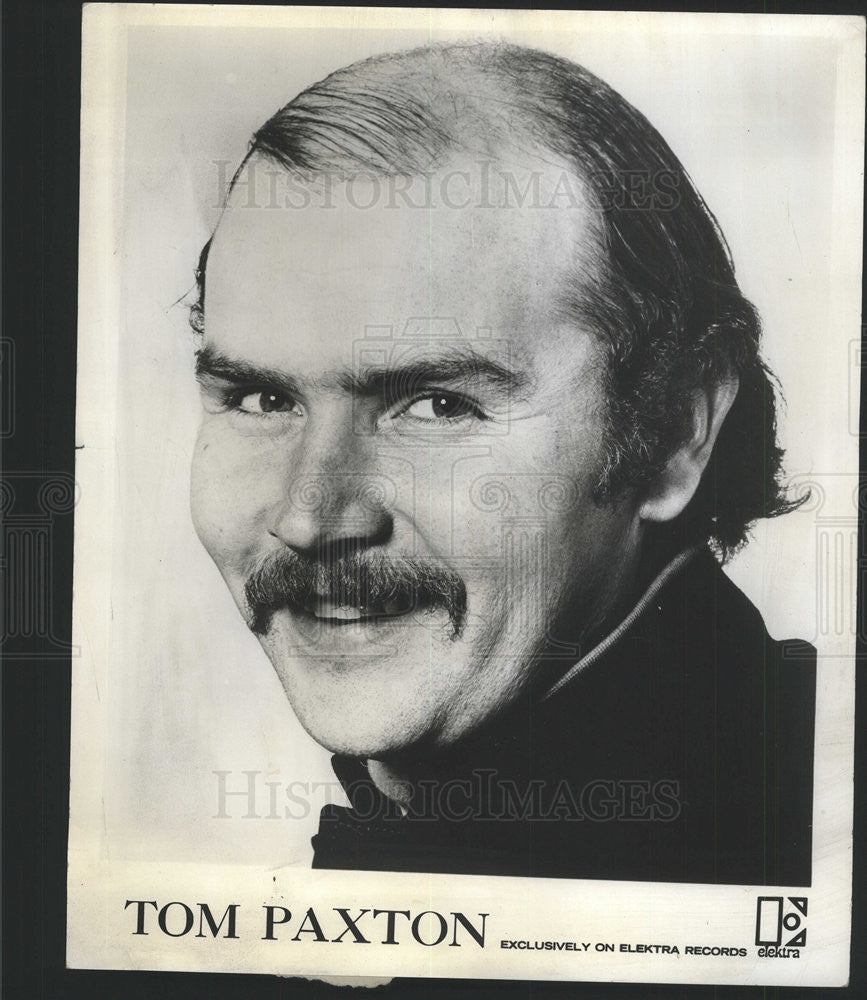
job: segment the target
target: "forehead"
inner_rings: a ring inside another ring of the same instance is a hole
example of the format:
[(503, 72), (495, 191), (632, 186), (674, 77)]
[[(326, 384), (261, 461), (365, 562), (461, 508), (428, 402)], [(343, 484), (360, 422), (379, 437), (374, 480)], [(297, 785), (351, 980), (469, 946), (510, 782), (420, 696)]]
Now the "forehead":
[(208, 258), (206, 293), (206, 340), (226, 353), (242, 353), (249, 360), (309, 367), (312, 375), (350, 363), (356, 345), (374, 329), (398, 335), (409, 326), (417, 330), (420, 318), (436, 318), (440, 330), (460, 331), (460, 337), (508, 343), (515, 355), (529, 357), (539, 352), (563, 324), (564, 286), (593, 280), (598, 243), (596, 219), (572, 177), (568, 197), (556, 195), (571, 181), (561, 166), (536, 160), (479, 163), (457, 160), (433, 175), (409, 179), (362, 176), (303, 182), (263, 159), (253, 159), (244, 167), (216, 231)]

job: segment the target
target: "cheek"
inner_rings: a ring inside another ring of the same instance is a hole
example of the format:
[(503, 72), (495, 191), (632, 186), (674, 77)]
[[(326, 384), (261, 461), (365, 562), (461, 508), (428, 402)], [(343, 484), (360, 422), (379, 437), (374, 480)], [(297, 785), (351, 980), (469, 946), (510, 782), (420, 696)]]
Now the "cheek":
[[(538, 559), (542, 550), (547, 547), (556, 561), (564, 544), (572, 544), (574, 533), (593, 535), (597, 528), (597, 510), (591, 499), (592, 477), (575, 472), (576, 449), (563, 456), (553, 446), (549, 435), (538, 442), (535, 435), (527, 442), (518, 440), (517, 432), (486, 456), (476, 456), (453, 463), (449, 482), (445, 484), (441, 492), (446, 501), (441, 515), (440, 534), (449, 534), (456, 558), (469, 557), (473, 563), (484, 560), (490, 571), (507, 568), (512, 562)], [(592, 455), (586, 462), (592, 465)]]
[(266, 496), (263, 484), (254, 473), (256, 463), (247, 442), (236, 443), (207, 420), (199, 431), (191, 468), (191, 508), (192, 520), (199, 539), (223, 573), (235, 568), (244, 572), (261, 545), (265, 527)]

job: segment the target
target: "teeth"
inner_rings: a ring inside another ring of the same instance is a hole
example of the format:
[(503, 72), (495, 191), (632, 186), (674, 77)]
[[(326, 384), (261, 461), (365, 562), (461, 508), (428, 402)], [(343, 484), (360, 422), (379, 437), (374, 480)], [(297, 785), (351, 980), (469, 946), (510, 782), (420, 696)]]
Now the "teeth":
[(319, 619), (328, 620), (355, 621), (384, 616), (399, 616), (404, 614), (408, 611), (410, 606), (407, 602), (394, 600), (390, 601), (379, 607), (367, 606), (363, 607), (340, 604), (322, 597), (316, 597), (306, 605), (305, 610)]
[(342, 620), (347, 621), (358, 620), (365, 617), (363, 610), (357, 607), (342, 605), (338, 605), (326, 600), (319, 600), (312, 609), (315, 617)]

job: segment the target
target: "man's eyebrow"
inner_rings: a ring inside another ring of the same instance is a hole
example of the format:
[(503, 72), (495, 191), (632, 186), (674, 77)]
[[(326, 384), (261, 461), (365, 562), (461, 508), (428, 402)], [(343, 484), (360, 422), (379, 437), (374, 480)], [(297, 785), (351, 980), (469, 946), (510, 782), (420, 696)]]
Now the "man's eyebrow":
[[(415, 355), (402, 363), (366, 366), (358, 373), (348, 370), (303, 381), (304, 386), (323, 389), (338, 388), (358, 396), (371, 397), (399, 398), (422, 387), (434, 387), (439, 384), (472, 384), (482, 382), (505, 394), (523, 389), (529, 380), (526, 372), (516, 370), (467, 348), (426, 358)], [(303, 382), (282, 370), (263, 367), (230, 357), (210, 346), (205, 346), (196, 353), (196, 378), (203, 383), (211, 379), (243, 385), (265, 385), (296, 396)]]
[(202, 385), (211, 380), (227, 382), (241, 385), (273, 387), (289, 395), (297, 395), (299, 391), (299, 382), (290, 375), (277, 369), (271, 369), (230, 357), (208, 345), (196, 351), (195, 370), (196, 378)]
[(339, 375), (339, 384), (346, 390), (362, 396), (384, 396), (391, 399), (398, 398), (421, 387), (433, 387), (439, 384), (467, 384), (486, 383), (494, 389), (504, 393), (514, 392), (526, 386), (529, 380), (526, 373), (509, 367), (493, 359), (480, 354), (470, 348), (430, 357), (413, 357), (401, 362), (379, 366), (365, 366), (360, 373), (346, 372)]

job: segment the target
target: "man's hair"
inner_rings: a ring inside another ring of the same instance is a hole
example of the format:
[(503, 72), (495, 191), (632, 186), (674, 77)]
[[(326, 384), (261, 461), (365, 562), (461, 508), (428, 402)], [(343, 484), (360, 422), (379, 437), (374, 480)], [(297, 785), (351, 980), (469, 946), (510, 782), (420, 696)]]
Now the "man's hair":
[[(735, 376), (740, 386), (696, 493), (684, 512), (667, 529), (680, 545), (706, 539), (724, 560), (743, 543), (753, 520), (785, 513), (800, 504), (787, 498), (781, 482), (782, 452), (777, 443), (775, 380), (759, 355), (760, 321), (738, 287), (730, 254), (718, 224), (672, 150), (647, 119), (604, 82), (577, 64), (542, 52), (508, 44), (464, 43), (421, 48), (367, 59), (333, 73), (286, 104), (255, 133), (244, 162), (258, 155), (296, 174), (328, 172), (412, 176), (431, 171), (459, 151), (490, 162), (508, 148), (554, 155), (569, 166), (598, 213), (600, 249), (593, 281), (573, 267), (564, 302), (572, 317), (590, 326), (605, 349), (606, 453), (595, 496), (601, 503), (650, 484), (692, 429), (694, 393)], [(195, 330), (203, 330), (207, 243), (197, 270), (198, 298), (190, 316)]]

